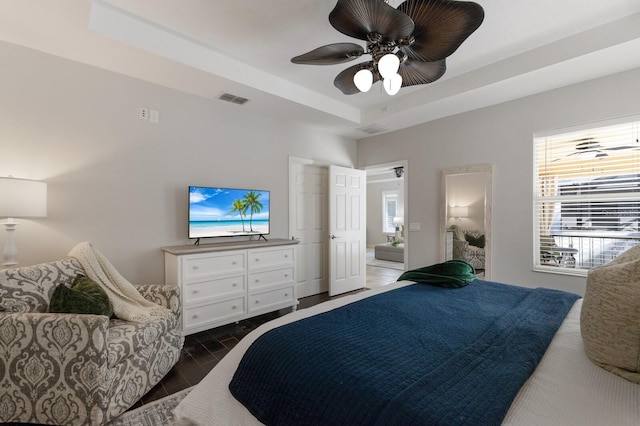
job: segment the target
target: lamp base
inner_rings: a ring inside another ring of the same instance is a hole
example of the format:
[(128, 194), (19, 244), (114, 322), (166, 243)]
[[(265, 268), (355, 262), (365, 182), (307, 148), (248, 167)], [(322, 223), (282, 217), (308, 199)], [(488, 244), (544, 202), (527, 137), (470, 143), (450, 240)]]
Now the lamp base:
[(16, 260), (17, 256), (17, 248), (14, 235), (15, 228), (19, 223), (14, 220), (13, 218), (9, 218), (3, 223), (6, 229), (7, 235), (6, 239), (6, 243), (3, 254), (4, 256), (4, 261), (3, 266), (8, 267), (12, 267), (18, 264)]

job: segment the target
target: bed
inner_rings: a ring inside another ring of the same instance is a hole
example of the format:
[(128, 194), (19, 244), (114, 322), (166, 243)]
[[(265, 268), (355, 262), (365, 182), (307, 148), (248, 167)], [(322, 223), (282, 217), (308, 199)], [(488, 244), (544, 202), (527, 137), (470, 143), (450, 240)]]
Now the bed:
[[(640, 418), (640, 386), (607, 372), (590, 362), (584, 351), (580, 331), (580, 312), (582, 299), (573, 303), (546, 350), (535, 370), (516, 394), (501, 422), (508, 425), (569, 425), (573, 424), (590, 425), (614, 424), (619, 425), (637, 425)], [(424, 285), (406, 281), (401, 281), (385, 287), (335, 299), (307, 309), (302, 309), (263, 325), (245, 337), (190, 393), (178, 406), (175, 411), (176, 417), (186, 424), (209, 425), (257, 425), (262, 424), (249, 410), (232, 395), (229, 386), (245, 354), (253, 343), (263, 335), (282, 326), (321, 315), (359, 301), (397, 290)], [(470, 286), (482, 286), (486, 281), (476, 280)], [(453, 421), (448, 424), (465, 424), (465, 421)], [(459, 291), (455, 289), (442, 289), (442, 291)], [(345, 423), (358, 424), (357, 420)]]

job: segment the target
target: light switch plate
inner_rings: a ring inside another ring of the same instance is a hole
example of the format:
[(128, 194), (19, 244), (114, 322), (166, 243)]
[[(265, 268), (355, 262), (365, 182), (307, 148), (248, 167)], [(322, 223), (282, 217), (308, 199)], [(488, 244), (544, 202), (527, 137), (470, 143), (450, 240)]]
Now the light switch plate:
[(421, 224), (419, 223), (410, 223), (409, 226), (409, 231), (411, 231), (416, 232), (421, 230)]

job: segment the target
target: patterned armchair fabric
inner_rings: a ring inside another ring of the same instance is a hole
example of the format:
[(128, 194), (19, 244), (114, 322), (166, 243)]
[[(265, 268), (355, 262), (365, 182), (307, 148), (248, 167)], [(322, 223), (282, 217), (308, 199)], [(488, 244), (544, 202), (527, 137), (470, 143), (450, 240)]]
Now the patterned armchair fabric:
[(452, 255), (453, 259), (461, 259), (471, 264), (476, 269), (485, 269), (485, 251), (484, 247), (478, 247), (470, 244), (466, 239), (466, 235), (469, 235), (477, 239), (483, 236), (483, 232), (476, 230), (463, 230), (456, 225), (454, 225), (450, 228), (454, 231), (453, 246), (453, 253)]
[(179, 328), (180, 297), (178, 288), (165, 286), (140, 286), (139, 290), (144, 297), (171, 309), (176, 315), (168, 319), (148, 324), (131, 323), (98, 315), (58, 314), (46, 313), (51, 294), (58, 284), (71, 282), (76, 275), (83, 272), (79, 264), (70, 258), (59, 261), (22, 268), (0, 270), (0, 422), (20, 422), (59, 425), (101, 425), (123, 413), (161, 380), (177, 361), (184, 341)]

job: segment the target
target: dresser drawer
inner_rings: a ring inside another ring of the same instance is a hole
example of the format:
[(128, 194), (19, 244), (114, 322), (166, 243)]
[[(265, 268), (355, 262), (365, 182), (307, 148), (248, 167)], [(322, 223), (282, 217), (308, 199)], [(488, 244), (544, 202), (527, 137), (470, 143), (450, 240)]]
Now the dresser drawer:
[(239, 292), (244, 293), (246, 288), (244, 275), (238, 275), (230, 277), (206, 281), (194, 283), (186, 284), (184, 290), (184, 302), (186, 303), (193, 302), (210, 298), (228, 295)]
[(239, 297), (232, 299), (187, 309), (184, 312), (184, 327), (187, 332), (190, 328), (209, 323), (214, 323), (245, 315), (245, 297)]
[(290, 286), (270, 291), (249, 295), (249, 312), (266, 309), (271, 309), (271, 307), (279, 305), (286, 305), (290, 306), (294, 304), (294, 290), (293, 286)]
[(294, 280), (294, 270), (292, 266), (291, 268), (286, 268), (261, 272), (253, 273), (249, 273), (249, 288), (252, 289), (269, 286), (277, 284), (282, 284), (290, 282)]
[(188, 256), (182, 259), (182, 279), (185, 281), (201, 281), (211, 277), (226, 275), (245, 271), (245, 253), (241, 252), (235, 252), (226, 254)]
[(248, 256), (248, 266), (249, 270), (260, 269), (258, 268), (269, 267), (292, 263), (295, 261), (294, 256), (294, 248), (289, 247), (287, 248), (267, 249), (261, 250), (250, 250)]

